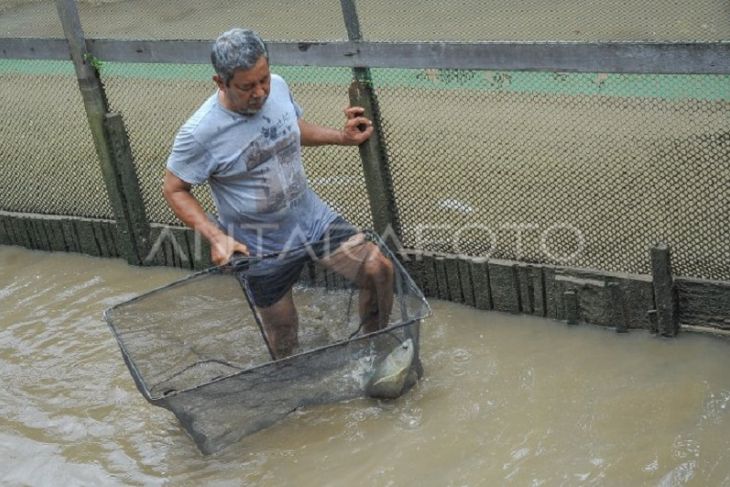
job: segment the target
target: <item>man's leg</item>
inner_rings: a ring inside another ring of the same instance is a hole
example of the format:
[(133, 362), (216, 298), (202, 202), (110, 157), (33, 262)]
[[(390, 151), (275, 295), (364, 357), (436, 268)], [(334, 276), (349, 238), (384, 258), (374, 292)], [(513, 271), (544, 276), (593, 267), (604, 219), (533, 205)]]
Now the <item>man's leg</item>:
[(394, 267), (390, 259), (386, 257), (374, 243), (366, 241), (364, 234), (358, 233), (351, 237), (330, 254), (319, 260), (321, 264), (343, 276), (357, 285), (359, 289), (359, 309), (363, 332), (368, 333), (386, 328), (393, 303)]
[(256, 307), (259, 313), (263, 322), (264, 331), (266, 335), (267, 340), (276, 359), (280, 359), (288, 356), (292, 354), (298, 346), (298, 318), (296, 308), (294, 304), (291, 288), (281, 299), (272, 305), (267, 307)]
[(254, 265), (243, 272), (239, 277), (242, 281), (261, 319), (263, 331), (272, 353), (275, 359), (280, 359), (293, 354), (298, 346), (298, 317), (292, 294), (292, 288), (297, 280), (307, 256), (290, 256), (282, 260), (276, 259), (267, 260)]

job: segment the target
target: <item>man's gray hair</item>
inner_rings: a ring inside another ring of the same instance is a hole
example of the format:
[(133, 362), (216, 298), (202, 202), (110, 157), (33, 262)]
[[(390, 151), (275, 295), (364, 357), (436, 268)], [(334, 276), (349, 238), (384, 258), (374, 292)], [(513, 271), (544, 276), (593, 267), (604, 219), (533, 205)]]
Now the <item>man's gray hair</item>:
[(220, 35), (212, 46), (211, 59), (214, 69), (227, 86), (237, 69), (251, 69), (263, 55), (268, 61), (268, 52), (265, 43), (257, 33), (248, 29), (234, 28)]

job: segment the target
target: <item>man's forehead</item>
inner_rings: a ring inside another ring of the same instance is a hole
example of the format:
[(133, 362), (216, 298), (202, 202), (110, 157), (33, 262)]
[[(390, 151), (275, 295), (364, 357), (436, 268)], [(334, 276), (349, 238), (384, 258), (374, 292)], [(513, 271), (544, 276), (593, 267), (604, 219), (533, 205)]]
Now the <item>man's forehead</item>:
[(250, 82), (258, 81), (262, 78), (269, 74), (269, 65), (267, 59), (262, 56), (256, 63), (254, 66), (248, 69), (240, 68), (235, 70), (232, 79), (233, 82), (237, 84), (243, 84)]

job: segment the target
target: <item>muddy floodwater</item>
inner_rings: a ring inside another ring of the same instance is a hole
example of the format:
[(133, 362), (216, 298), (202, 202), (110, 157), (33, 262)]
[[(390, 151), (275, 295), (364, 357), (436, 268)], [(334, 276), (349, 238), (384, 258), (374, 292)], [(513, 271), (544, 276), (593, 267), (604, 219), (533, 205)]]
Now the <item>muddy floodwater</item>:
[(183, 271), (158, 268), (133, 268), (123, 262), (0, 246), (0, 485), (245, 485), (352, 486), (603, 485), (730, 485), (730, 343), (720, 338), (684, 333), (676, 340), (660, 339), (642, 332), (619, 335), (610, 330), (589, 326), (572, 327), (547, 320), (478, 311), (463, 306), (432, 300), (434, 315), (422, 328), (422, 356), (427, 375), (413, 390), (396, 401), (358, 400), (297, 411), (279, 423), (213, 455), (202, 456), (169, 411), (149, 405), (137, 391), (102, 316), (103, 309), (186, 275)]

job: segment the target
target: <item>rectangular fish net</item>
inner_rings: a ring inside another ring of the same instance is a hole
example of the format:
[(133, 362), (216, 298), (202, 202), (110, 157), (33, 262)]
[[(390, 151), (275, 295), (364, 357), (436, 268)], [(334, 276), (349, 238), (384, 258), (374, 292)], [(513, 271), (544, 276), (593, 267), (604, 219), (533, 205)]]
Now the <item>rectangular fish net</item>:
[[(286, 358), (275, 359), (265, 332), (261, 309), (256, 306), (249, 284), (252, 275), (273, 258), (288, 259), (299, 253), (292, 251), (236, 264), (211, 268), (142, 295), (108, 309), (104, 316), (118, 342), (125, 362), (139, 390), (150, 403), (172, 410), (203, 454), (210, 454), (250, 434), (268, 426), (300, 407), (335, 402), (365, 396), (369, 373), (398, 345), (411, 338), (415, 354), (408, 376), (414, 378), (404, 389), (413, 384), (423, 372), (418, 353), (420, 321), (430, 314), (430, 309), (422, 293), (386, 245), (374, 234), (366, 231), (363, 241), (347, 249), (349, 259), (358, 259), (358, 274), (349, 279), (331, 270), (324, 260), (308, 257), (291, 290), (298, 316), (298, 348)], [(392, 307), (383, 328), (369, 332), (364, 329), (360, 299), (370, 292), (360, 272), (374, 251), (391, 263), (392, 279), (386, 288), (392, 295)]]

